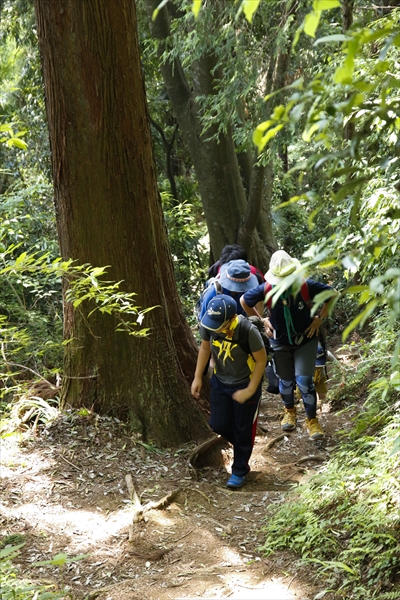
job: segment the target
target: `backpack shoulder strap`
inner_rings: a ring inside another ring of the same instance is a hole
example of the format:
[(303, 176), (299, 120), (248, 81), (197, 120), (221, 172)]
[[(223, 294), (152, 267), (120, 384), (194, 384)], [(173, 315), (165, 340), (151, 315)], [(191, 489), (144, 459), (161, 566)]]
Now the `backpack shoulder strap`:
[(238, 327), (239, 329), (238, 342), (240, 346), (247, 354), (251, 354), (251, 352), (248, 340), (249, 332), (253, 325), (246, 317), (239, 316), (239, 323)]
[(310, 310), (312, 307), (312, 303), (313, 305), (312, 299), (311, 301), (308, 285), (306, 279), (302, 284), (300, 291), (302, 298), (304, 302), (308, 307)]
[[(271, 284), (268, 282), (266, 282), (264, 286), (264, 298), (266, 297), (268, 293), (272, 290), (272, 284)], [(270, 311), (272, 304), (272, 296), (265, 301), (265, 304)]]
[[(310, 296), (308, 285), (306, 280), (304, 280), (300, 289), (300, 293), (304, 302), (310, 310), (313, 304), (312, 300)], [(272, 285), (266, 281), (264, 288), (264, 297), (266, 297), (268, 293), (272, 290)], [(272, 295), (265, 303), (268, 309), (271, 309), (272, 303)]]

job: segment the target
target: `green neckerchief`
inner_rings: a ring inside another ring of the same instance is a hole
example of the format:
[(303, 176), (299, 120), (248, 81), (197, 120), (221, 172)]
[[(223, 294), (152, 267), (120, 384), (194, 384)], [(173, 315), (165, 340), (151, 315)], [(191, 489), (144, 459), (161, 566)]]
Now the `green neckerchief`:
[(291, 293), (291, 288), (287, 289), (281, 296), (282, 301), (283, 305), (284, 315), (289, 343), (291, 345), (293, 344), (292, 339), (292, 334), (296, 334), (296, 331), (295, 331), (291, 313), (289, 306), (289, 300)]

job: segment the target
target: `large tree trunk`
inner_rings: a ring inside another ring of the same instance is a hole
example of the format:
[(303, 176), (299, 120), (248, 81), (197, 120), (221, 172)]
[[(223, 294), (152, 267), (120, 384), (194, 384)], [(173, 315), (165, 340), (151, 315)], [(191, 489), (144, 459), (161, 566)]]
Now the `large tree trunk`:
[[(205, 216), (210, 237), (210, 241), (213, 257), (218, 257), (224, 245), (239, 241), (248, 251), (249, 258), (263, 269), (268, 265), (269, 254), (257, 231), (257, 219), (262, 206), (262, 189), (258, 188), (259, 194), (252, 206), (248, 208), (248, 201), (231, 132), (220, 133), (216, 139), (210, 139), (216, 132), (217, 124), (203, 135), (196, 98), (197, 94), (214, 94), (215, 66), (214, 56), (211, 51), (203, 56), (194, 66), (193, 81), (193, 92), (190, 87), (178, 56), (171, 62), (160, 60), (160, 69), (173, 110), (193, 162), (199, 186)], [(145, 0), (153, 36), (158, 42), (158, 48), (160, 58), (165, 49), (170, 32), (170, 20), (167, 6), (161, 9), (154, 21), (150, 20), (154, 10), (158, 5), (160, 0)], [(276, 243), (273, 238), (267, 241), (272, 248)]]
[(149, 338), (141, 339), (116, 331), (114, 318), (96, 313), (89, 318), (90, 305), (74, 311), (69, 303), (65, 305), (65, 339), (72, 339), (65, 351), (63, 402), (74, 407), (93, 406), (96, 411), (126, 417), (145, 438), (161, 445), (174, 445), (190, 439), (201, 439), (209, 432), (208, 427), (190, 393), (189, 385), (195, 369), (196, 347), (192, 334), (184, 319), (177, 292), (154, 171), (149, 125), (138, 47), (135, 5), (132, 0), (121, 0), (117, 3), (106, 0), (35, 0), (51, 144), (55, 202), (61, 257), (96, 266), (110, 265), (108, 279), (123, 281), (123, 290), (137, 293), (137, 305), (156, 308), (146, 315), (143, 325), (151, 327)]

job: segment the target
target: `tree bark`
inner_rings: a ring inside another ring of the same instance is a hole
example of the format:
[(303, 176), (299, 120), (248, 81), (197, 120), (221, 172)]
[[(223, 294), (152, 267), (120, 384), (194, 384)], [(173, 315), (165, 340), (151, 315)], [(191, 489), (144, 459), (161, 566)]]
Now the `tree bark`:
[(184, 317), (178, 296), (157, 187), (151, 145), (149, 121), (142, 78), (137, 33), (135, 3), (130, 0), (120, 0), (116, 3), (109, 0), (35, 0), (51, 147), (55, 202), (61, 257), (96, 266), (110, 265), (106, 279), (123, 282), (124, 291), (137, 293), (137, 305), (156, 308), (146, 315), (143, 325), (152, 329), (145, 340), (116, 331), (113, 317), (97, 313), (88, 318), (91, 307), (83, 304), (75, 311), (69, 303), (65, 303), (64, 338), (72, 341), (65, 348), (64, 377), (62, 400), (64, 405), (92, 407), (98, 412), (126, 418), (143, 437), (160, 445), (172, 446), (191, 439), (204, 439), (210, 431), (190, 392), (189, 385), (195, 369), (196, 344)]
[(354, 0), (342, 0), (342, 28), (345, 33), (351, 26), (353, 22), (353, 18)]

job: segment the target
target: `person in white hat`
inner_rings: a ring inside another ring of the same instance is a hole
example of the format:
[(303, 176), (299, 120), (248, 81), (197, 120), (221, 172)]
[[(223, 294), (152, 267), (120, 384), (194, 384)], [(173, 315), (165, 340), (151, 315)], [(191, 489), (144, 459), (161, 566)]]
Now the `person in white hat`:
[[(284, 415), (280, 425), (285, 432), (295, 430), (297, 421), (294, 392), (297, 384), (302, 396), (306, 417), (306, 424), (312, 441), (324, 438), (324, 432), (316, 416), (317, 400), (313, 379), (318, 343), (318, 333), (324, 319), (328, 316), (330, 307), (337, 293), (331, 286), (309, 279), (303, 282), (299, 292), (294, 294), (291, 286), (282, 293), (274, 304), (268, 299), (268, 295), (275, 285), (281, 284), (287, 277), (294, 274), (300, 265), (299, 261), (280, 249), (271, 256), (269, 271), (264, 275), (267, 282), (245, 293), (240, 300), (243, 308), (248, 315), (259, 315), (255, 307), (260, 300), (264, 300), (269, 310), (269, 317), (263, 319), (266, 332), (270, 338), (276, 371), (279, 378), (279, 389), (284, 405)], [(324, 303), (318, 315), (310, 316), (314, 298), (320, 293), (329, 290), (333, 293), (328, 302)]]
[(214, 372), (210, 381), (210, 425), (213, 430), (232, 443), (234, 456), (231, 475), (226, 484), (229, 489), (240, 489), (246, 482), (247, 475), (250, 470), (249, 461), (253, 450), (261, 392), (262, 379), (267, 359), (265, 347), (260, 332), (246, 317), (237, 315), (236, 302), (232, 297), (224, 294), (219, 294), (209, 302), (201, 323), (200, 332), (202, 340), (199, 350), (195, 374), (191, 387), (192, 396), (198, 398), (202, 388), (203, 373), (211, 352), (214, 362)]

